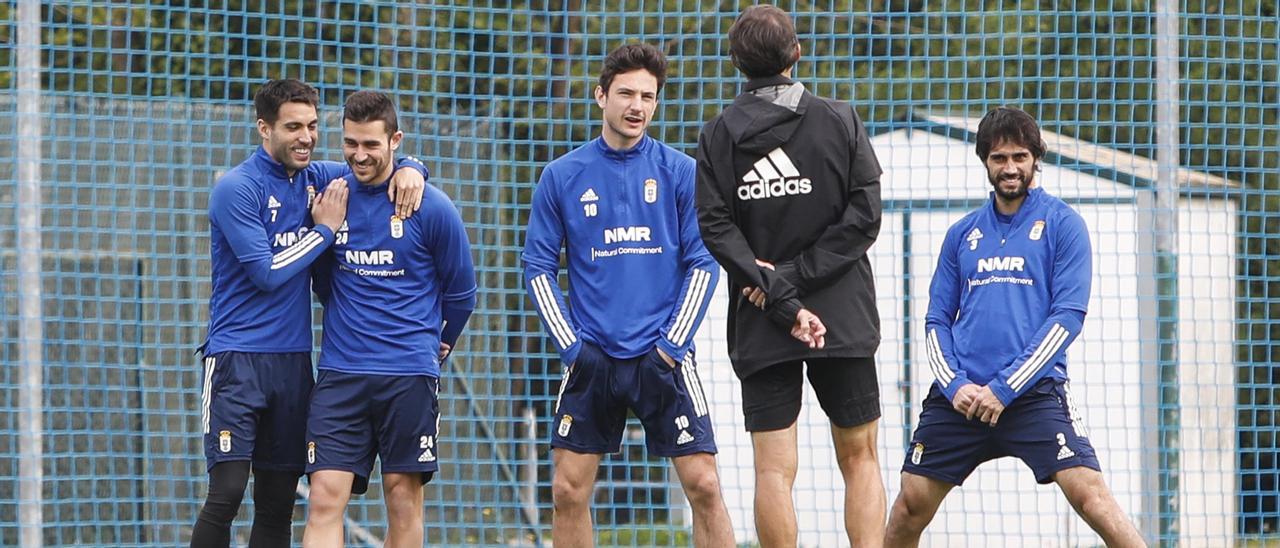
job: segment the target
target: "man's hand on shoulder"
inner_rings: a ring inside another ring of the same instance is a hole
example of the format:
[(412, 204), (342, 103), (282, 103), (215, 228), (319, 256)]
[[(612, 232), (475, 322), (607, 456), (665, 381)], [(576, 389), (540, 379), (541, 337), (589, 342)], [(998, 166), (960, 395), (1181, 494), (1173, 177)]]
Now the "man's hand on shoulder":
[(407, 219), (420, 208), (425, 186), (425, 179), (421, 173), (409, 167), (401, 167), (394, 172), (388, 190), (388, 197), (395, 205), (396, 215), (402, 219)]

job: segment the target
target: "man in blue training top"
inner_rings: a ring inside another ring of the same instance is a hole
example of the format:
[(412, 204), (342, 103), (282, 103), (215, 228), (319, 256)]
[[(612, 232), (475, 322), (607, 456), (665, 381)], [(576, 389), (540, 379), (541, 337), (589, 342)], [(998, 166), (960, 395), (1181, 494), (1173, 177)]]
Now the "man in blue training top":
[(323, 341), (307, 427), (307, 466), (311, 487), (304, 546), (327, 547), (343, 544), (343, 514), (352, 493), (365, 493), (375, 457), (381, 460), (383, 490), (389, 524), (385, 545), (389, 547), (423, 546), (423, 486), (438, 468), (438, 392), (441, 364), (452, 349), (476, 304), (476, 283), (467, 235), (460, 215), (448, 197), (434, 186), (427, 186), (420, 213), (404, 220), (382, 196), (393, 172), (393, 154), (402, 139), (392, 98), (380, 92), (360, 91), (347, 98), (343, 121), (343, 152), (358, 184), (350, 190), (346, 227), (339, 232), (330, 255), (317, 265), (315, 290), (324, 304)]
[(1046, 150), (1035, 120), (1022, 110), (1003, 106), (988, 113), (979, 124), (976, 148), (994, 190), (990, 202), (953, 225), (946, 234), (930, 289), (930, 303), (926, 319), (925, 348), (935, 380), (925, 402), (902, 470), (901, 491), (892, 508), (885, 540), (886, 546), (915, 546), (949, 490), (962, 483), (982, 461), (1012, 455), (1026, 462), (1040, 484), (1056, 482), (1078, 514), (1112, 547), (1143, 546), (1144, 541), (1108, 491), (1081, 418), (1076, 414), (1067, 379), (1065, 350), (1080, 332), (1087, 309), (1092, 274), (1089, 236), (1082, 218), (1071, 207), (1034, 185), (1034, 175)]
[[(732, 530), (719, 485), (712, 425), (694, 361), (692, 341), (716, 286), (719, 269), (701, 241), (693, 201), (695, 160), (645, 135), (666, 76), (666, 58), (652, 46), (636, 44), (619, 47), (607, 55), (594, 95), (604, 119), (600, 137), (549, 163), (535, 189), (523, 256), (526, 285), (545, 327), (559, 349), (565, 367), (553, 424), (553, 543), (557, 546), (593, 546), (589, 508), (601, 455), (618, 451), (629, 407), (644, 424), (648, 451), (671, 459), (693, 511), (694, 544), (701, 546), (733, 546)], [(557, 281), (562, 244), (567, 254), (572, 307), (567, 310)]]
[[(253, 466), (255, 513), (249, 544), (253, 546), (289, 546), (296, 484), (305, 464), (304, 427), (312, 380), (311, 356), (312, 343), (309, 267), (332, 243), (345, 215), (348, 190), (343, 182), (330, 186), (324, 193), (316, 193), (325, 183), (349, 172), (344, 163), (310, 161), (316, 142), (318, 92), (298, 79), (269, 80), (254, 97), (261, 147), (252, 156), (219, 179), (212, 190), (209, 207), (212, 265), (209, 332), (203, 345), (204, 363), (201, 421), (210, 482), (207, 498), (192, 530), (191, 547), (228, 547), (231, 529)], [(418, 207), (426, 170), (415, 160), (407, 159), (397, 174), (397, 208), (408, 214)]]

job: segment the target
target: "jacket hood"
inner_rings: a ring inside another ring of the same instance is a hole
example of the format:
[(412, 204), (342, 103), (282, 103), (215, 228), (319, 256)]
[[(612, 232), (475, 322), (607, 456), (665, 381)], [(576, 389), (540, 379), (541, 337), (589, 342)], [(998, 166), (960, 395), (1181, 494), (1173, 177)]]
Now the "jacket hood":
[(810, 102), (809, 93), (805, 93), (795, 111), (750, 93), (751, 90), (773, 85), (786, 85), (794, 83), (791, 79), (781, 76), (751, 79), (744, 87), (744, 92), (738, 96), (730, 106), (723, 111), (722, 119), (736, 146), (746, 151), (763, 155), (788, 142), (798, 127)]

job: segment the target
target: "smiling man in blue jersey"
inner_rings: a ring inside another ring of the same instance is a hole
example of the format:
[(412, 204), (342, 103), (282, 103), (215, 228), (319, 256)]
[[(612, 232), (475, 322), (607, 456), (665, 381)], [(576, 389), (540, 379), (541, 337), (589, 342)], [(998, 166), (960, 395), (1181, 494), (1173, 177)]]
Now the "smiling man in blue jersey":
[(343, 152), (359, 184), (350, 190), (347, 221), (325, 263), (317, 263), (315, 290), (324, 304), (323, 341), (307, 427), (307, 466), (311, 487), (304, 546), (327, 547), (343, 544), (343, 514), (352, 493), (365, 493), (375, 457), (380, 459), (388, 523), (386, 547), (423, 546), (423, 487), (438, 469), (438, 391), (442, 365), (456, 342), (476, 304), (476, 284), (469, 242), (460, 214), (443, 191), (428, 185), (418, 214), (403, 220), (381, 195), (385, 193), (393, 170), (392, 158), (402, 139), (392, 98), (382, 93), (362, 90), (350, 96), (345, 105), (343, 123)]
[[(712, 426), (694, 359), (693, 339), (716, 285), (719, 269), (701, 242), (693, 203), (694, 159), (646, 136), (666, 75), (666, 58), (650, 45), (619, 46), (606, 57), (594, 95), (603, 117), (601, 136), (555, 160), (544, 169), (535, 191), (523, 255), (526, 285), (546, 329), (559, 350), (565, 367), (553, 423), (553, 543), (557, 546), (593, 546), (589, 508), (601, 455), (618, 451), (629, 408), (644, 425), (648, 451), (671, 459), (692, 508), (695, 546), (733, 546), (732, 529), (720, 489)], [(572, 307), (567, 309), (557, 280), (562, 245), (567, 255)]]
[[(201, 421), (210, 482), (207, 498), (193, 528), (191, 547), (228, 547), (231, 527), (253, 468), (255, 512), (249, 542), (253, 546), (289, 546), (297, 480), (305, 467), (304, 427), (312, 383), (310, 269), (313, 261), (327, 251), (344, 219), (348, 189), (342, 181), (320, 192), (329, 181), (350, 172), (341, 162), (313, 162), (311, 158), (318, 136), (318, 91), (299, 80), (285, 79), (266, 82), (254, 96), (261, 147), (248, 159), (220, 178), (212, 189), (209, 206), (212, 279), (208, 336), (201, 348), (205, 356)], [(399, 211), (408, 214), (418, 207), (426, 171), (416, 160), (406, 159), (398, 171), (391, 197)]]
[(986, 168), (993, 190), (989, 202), (952, 226), (946, 234), (932, 282), (925, 330), (928, 364), (935, 377), (906, 456), (899, 495), (891, 511), (885, 545), (914, 546), (949, 491), (963, 482), (981, 462), (1012, 455), (1026, 462), (1040, 484), (1056, 482), (1074, 509), (1109, 547), (1144, 546), (1144, 541), (1119, 507), (1105, 483), (1097, 457), (1071, 399), (1065, 351), (1080, 332), (1087, 309), (1092, 275), (1089, 234), (1081, 216), (1065, 203), (1035, 185), (1034, 178), (1046, 150), (1034, 118), (1019, 109), (1004, 107), (988, 112), (978, 127), (976, 151)]

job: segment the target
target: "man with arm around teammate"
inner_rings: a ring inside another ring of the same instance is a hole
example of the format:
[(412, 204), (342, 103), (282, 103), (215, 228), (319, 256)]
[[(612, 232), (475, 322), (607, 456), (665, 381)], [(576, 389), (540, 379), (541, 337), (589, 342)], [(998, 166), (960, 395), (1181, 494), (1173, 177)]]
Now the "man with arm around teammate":
[[(249, 540), (251, 546), (288, 546), (297, 480), (304, 468), (304, 430), (312, 380), (311, 355), (312, 344), (309, 267), (326, 252), (345, 217), (347, 189), (342, 181), (319, 193), (325, 183), (348, 172), (344, 163), (311, 161), (318, 136), (318, 91), (298, 79), (270, 80), (257, 91), (254, 101), (262, 144), (252, 156), (220, 178), (212, 189), (209, 205), (212, 283), (208, 335), (201, 347), (204, 357), (201, 424), (209, 481), (208, 495), (192, 529), (192, 548), (223, 548), (230, 544), (231, 525), (239, 509), (251, 470), (254, 477), (255, 514)], [(407, 159), (397, 174), (396, 192), (389, 193), (400, 211), (411, 214), (421, 197), (424, 169), (416, 160)]]

